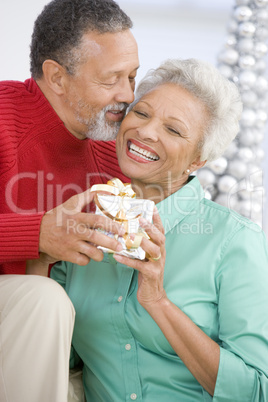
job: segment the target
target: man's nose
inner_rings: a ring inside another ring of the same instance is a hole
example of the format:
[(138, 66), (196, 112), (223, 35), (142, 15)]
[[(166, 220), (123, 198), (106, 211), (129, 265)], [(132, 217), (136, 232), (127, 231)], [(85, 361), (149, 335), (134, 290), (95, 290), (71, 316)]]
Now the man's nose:
[(134, 91), (135, 85), (127, 80), (123, 82), (122, 83), (118, 92), (115, 97), (116, 102), (121, 102), (129, 104), (133, 102), (134, 100)]

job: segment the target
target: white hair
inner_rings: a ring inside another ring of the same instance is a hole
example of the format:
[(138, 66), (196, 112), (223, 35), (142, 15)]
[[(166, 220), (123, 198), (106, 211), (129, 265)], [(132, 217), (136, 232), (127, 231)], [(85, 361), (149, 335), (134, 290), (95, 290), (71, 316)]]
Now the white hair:
[(209, 63), (194, 59), (181, 60), (179, 59), (169, 59), (161, 64), (158, 68), (150, 70), (140, 82), (136, 91), (136, 99), (133, 105), (137, 103), (142, 96), (159, 86), (168, 83), (173, 83), (185, 89), (201, 101), (208, 112), (210, 118), (204, 130), (204, 135), (200, 144), (201, 158), (202, 161), (211, 161), (217, 159), (222, 155), (239, 131), (239, 121), (242, 111), (242, 104), (239, 92), (236, 85), (223, 76), (217, 69)]

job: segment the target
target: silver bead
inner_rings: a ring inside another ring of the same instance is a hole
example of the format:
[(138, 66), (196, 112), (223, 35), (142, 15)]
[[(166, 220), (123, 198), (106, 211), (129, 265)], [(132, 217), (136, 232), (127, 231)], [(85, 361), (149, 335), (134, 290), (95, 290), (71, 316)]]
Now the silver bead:
[(252, 71), (244, 70), (239, 75), (239, 84), (242, 88), (249, 89), (253, 87), (256, 81), (256, 74), (253, 72)]
[(242, 91), (241, 94), (241, 98), (244, 105), (248, 107), (255, 106), (258, 98), (257, 99), (257, 94), (251, 90), (247, 90), (249, 91)]
[(243, 200), (250, 200), (252, 192), (247, 187), (244, 183), (245, 182), (244, 180), (239, 183), (238, 194), (239, 198)]
[(235, 50), (231, 48), (227, 48), (229, 49), (224, 49), (219, 55), (219, 60), (224, 63), (230, 65), (235, 65), (237, 62), (239, 57), (239, 53)]
[(238, 31), (240, 36), (245, 37), (253, 37), (253, 34), (254, 36), (256, 30), (256, 26), (253, 23), (249, 22), (244, 22), (240, 24), (239, 23)]
[(265, 72), (266, 68), (266, 64), (265, 60), (261, 59), (260, 59), (256, 61), (254, 69), (256, 72), (261, 73)]
[(256, 16), (257, 19), (259, 23), (263, 23), (264, 24), (268, 22), (268, 10), (266, 9), (261, 9), (257, 11)]
[(253, 51), (254, 45), (254, 43), (252, 39), (247, 38), (243, 38), (238, 41), (237, 45), (239, 52), (244, 53), (251, 53), (249, 52)]
[(241, 22), (244, 21), (248, 21), (252, 16), (252, 11), (249, 7), (245, 6), (240, 6), (234, 9), (234, 15), (237, 21)]
[(263, 142), (264, 138), (264, 133), (262, 131), (256, 130), (255, 135), (255, 144), (259, 144)]
[(264, 7), (268, 5), (268, 0), (254, 0), (254, 4), (255, 3), (257, 7)]
[(232, 142), (231, 143), (226, 150), (225, 149), (224, 156), (229, 159), (230, 159), (235, 157), (238, 151), (238, 149), (237, 145), (234, 141)]
[(261, 27), (257, 27), (255, 35), (259, 40), (265, 41), (268, 37), (268, 29), (265, 27), (259, 26)]
[(203, 168), (199, 170), (198, 169), (197, 176), (202, 186), (205, 188), (215, 183), (216, 179), (214, 173), (207, 168)]
[(245, 177), (247, 172), (247, 167), (246, 163), (240, 160), (231, 160), (233, 161), (229, 161), (228, 168), (228, 173), (232, 176), (239, 180)]
[(268, 83), (267, 79), (263, 76), (258, 76), (255, 83), (254, 88), (258, 94), (263, 94), (268, 91)]
[(258, 162), (263, 160), (265, 156), (265, 152), (263, 148), (259, 147), (257, 147), (253, 149), (253, 153), (255, 157), (255, 160)]
[(240, 55), (238, 63), (240, 68), (245, 69), (250, 69), (254, 67), (255, 63), (256, 62), (254, 57), (250, 55)]
[(237, 183), (237, 181), (233, 176), (227, 175), (223, 175), (225, 176), (221, 176), (218, 181), (218, 188), (221, 192), (225, 193), (229, 193), (232, 190), (234, 190)]
[(261, 42), (257, 42), (255, 45), (254, 54), (256, 58), (260, 58), (264, 57), (267, 53), (268, 52), (268, 48), (266, 44), (267, 43)]
[(243, 147), (239, 149), (237, 154), (238, 158), (247, 163), (252, 161), (254, 158), (254, 157), (253, 153), (251, 149), (247, 147)]
[(241, 116), (240, 123), (243, 127), (250, 127), (254, 126), (254, 125), (256, 121), (256, 114), (254, 110), (250, 109), (244, 109)]
[(228, 24), (227, 28), (230, 33), (236, 33), (238, 29), (238, 24), (236, 20), (232, 19), (231, 19)]
[(204, 192), (204, 197), (209, 200), (212, 200), (212, 195), (209, 190), (205, 189)]
[(251, 214), (251, 201), (249, 200), (245, 200), (237, 203), (236, 209), (239, 214), (245, 217), (250, 218)]
[(237, 202), (237, 198), (235, 195), (226, 193), (220, 193), (220, 194), (216, 196), (214, 201), (220, 205), (221, 205), (228, 208), (235, 209)]
[(228, 163), (226, 158), (225, 157), (221, 157), (216, 160), (209, 163), (208, 166), (215, 174), (220, 175), (224, 173), (227, 167)]
[(255, 142), (255, 133), (254, 129), (246, 129), (242, 130), (239, 136), (239, 141), (242, 146), (248, 147), (252, 146)]
[(266, 123), (268, 118), (267, 113), (265, 110), (262, 110), (260, 109), (256, 111), (256, 126), (259, 127), (264, 127)]
[(223, 76), (229, 79), (231, 78), (233, 74), (233, 70), (229, 65), (225, 64), (219, 64), (218, 67), (218, 69)]
[(255, 188), (263, 185), (263, 172), (260, 166), (253, 164), (249, 164), (248, 167), (248, 174), (251, 187)]
[(256, 103), (256, 108), (259, 109), (268, 110), (268, 99), (266, 99), (266, 98), (268, 94), (266, 93), (264, 93), (264, 96), (261, 100), (259, 97), (257, 104)]
[(232, 47), (236, 46), (237, 42), (236, 36), (233, 34), (229, 34), (231, 35), (228, 35), (225, 42), (225, 45), (228, 49), (228, 47)]
[(210, 185), (206, 187), (206, 190), (210, 193), (211, 197), (211, 199), (214, 199), (218, 191), (217, 192), (217, 187), (214, 183), (214, 185)]

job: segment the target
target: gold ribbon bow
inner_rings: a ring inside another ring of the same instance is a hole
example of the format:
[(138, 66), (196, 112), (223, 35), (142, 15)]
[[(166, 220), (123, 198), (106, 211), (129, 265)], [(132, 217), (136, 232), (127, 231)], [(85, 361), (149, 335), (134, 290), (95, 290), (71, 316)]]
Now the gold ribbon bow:
[[(134, 238), (128, 232), (128, 225), (129, 221), (139, 218), (142, 214), (138, 214), (133, 218), (128, 219), (126, 212), (123, 207), (123, 201), (125, 197), (130, 198), (135, 198), (136, 194), (133, 190), (130, 183), (123, 183), (119, 178), (115, 178), (108, 181), (107, 184), (99, 184), (91, 186), (91, 192), (107, 192), (111, 195), (118, 196), (122, 197), (122, 201), (116, 216), (114, 216), (107, 211), (101, 204), (98, 198), (98, 194), (95, 195), (94, 199), (95, 203), (103, 214), (111, 219), (115, 221), (121, 222), (124, 227), (127, 233), (123, 236), (127, 249), (135, 249), (139, 247), (141, 243), (143, 237), (149, 239), (149, 237), (145, 231), (140, 227), (138, 233), (134, 234)], [(114, 238), (118, 238), (117, 234)]]

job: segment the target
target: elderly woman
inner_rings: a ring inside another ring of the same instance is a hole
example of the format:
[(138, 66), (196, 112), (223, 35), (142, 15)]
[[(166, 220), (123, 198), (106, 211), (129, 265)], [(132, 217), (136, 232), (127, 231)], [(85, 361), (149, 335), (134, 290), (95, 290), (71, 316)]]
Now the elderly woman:
[(258, 226), (228, 209), (206, 199), (197, 177), (190, 174), (221, 155), (237, 133), (241, 104), (236, 86), (223, 78), (215, 68), (198, 60), (168, 60), (157, 69), (148, 73), (138, 87), (137, 98), (121, 126), (116, 143), (120, 167), (125, 175), (131, 177), (133, 188), (139, 197), (154, 200), (160, 213), (155, 213), (153, 225), (141, 219), (141, 224), (152, 240), (143, 239), (142, 247), (152, 257), (143, 261), (106, 253), (102, 262), (91, 261), (89, 265), (81, 267), (70, 263), (59, 263), (52, 269), (52, 277), (64, 286), (76, 309), (76, 320), (73, 338), (74, 347), (84, 363), (83, 379), (87, 401), (147, 401), (171, 402), (204, 401), (257, 402), (268, 401), (268, 266), (266, 238)]

